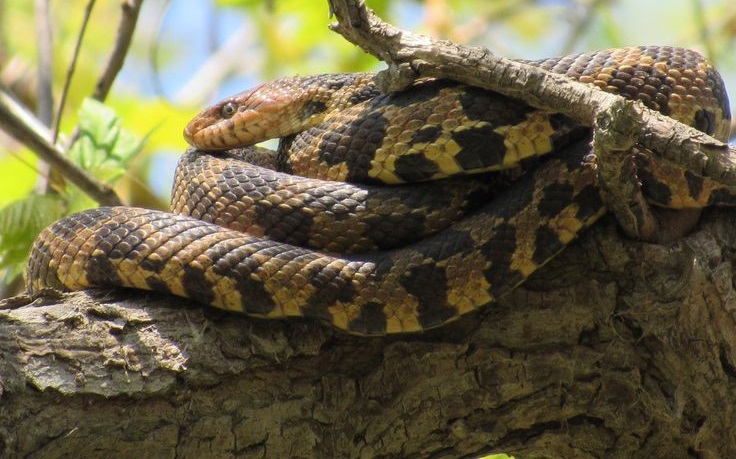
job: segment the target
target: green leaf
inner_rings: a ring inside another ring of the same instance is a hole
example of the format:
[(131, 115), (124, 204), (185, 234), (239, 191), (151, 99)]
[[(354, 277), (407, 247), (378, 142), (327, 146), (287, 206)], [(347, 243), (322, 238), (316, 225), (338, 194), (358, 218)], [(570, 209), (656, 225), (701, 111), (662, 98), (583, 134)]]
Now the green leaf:
[(119, 121), (117, 116), (112, 109), (93, 99), (86, 98), (81, 105), (79, 112), (79, 125), (82, 135), (92, 139), (99, 148), (111, 150), (115, 143), (119, 132)]
[(138, 139), (132, 132), (122, 127), (120, 119), (114, 110), (95, 100), (89, 98), (84, 100), (79, 112), (80, 137), (72, 147), (69, 153), (70, 158), (97, 177), (107, 183), (113, 183), (123, 175), (129, 163), (142, 150), (143, 140)]
[(65, 205), (62, 199), (55, 195), (37, 195), (33, 194), (12, 203), (0, 209), (0, 269), (7, 268), (13, 277), (23, 271), (32, 244), (38, 234), (48, 225), (62, 216), (65, 209)]

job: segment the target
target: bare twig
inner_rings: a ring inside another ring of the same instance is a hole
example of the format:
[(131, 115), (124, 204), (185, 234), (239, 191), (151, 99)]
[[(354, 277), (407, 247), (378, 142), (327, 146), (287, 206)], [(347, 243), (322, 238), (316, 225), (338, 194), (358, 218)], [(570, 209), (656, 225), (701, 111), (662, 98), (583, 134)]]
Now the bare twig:
[(115, 44), (113, 49), (104, 68), (104, 71), (98, 80), (96, 88), (92, 96), (95, 100), (104, 101), (115, 79), (122, 68), (130, 46), (137, 22), (138, 17), (143, 0), (126, 0), (121, 2), (122, 12), (122, 16), (118, 28)]
[[(99, 203), (105, 205), (121, 205), (121, 200), (110, 187), (98, 181), (88, 173), (70, 161), (52, 139), (56, 138), (38, 120), (29, 113), (9, 94), (3, 90), (0, 94), (0, 127), (33, 150), (44, 160), (60, 171), (63, 176), (75, 184)], [(115, 46), (97, 83), (92, 97), (101, 101), (105, 100), (115, 78), (122, 67), (131, 42), (142, 0), (124, 0), (122, 4), (122, 15)], [(79, 129), (76, 127), (67, 145), (72, 145), (79, 135)], [(88, 4), (86, 14), (88, 15), (94, 2)], [(45, 0), (38, 0), (37, 5), (42, 8)], [(81, 42), (82, 30), (79, 40)], [(48, 25), (44, 30), (49, 30)]]
[[(36, 38), (38, 54), (37, 81), (37, 101), (36, 110), (38, 118), (44, 125), (51, 126), (53, 115), (53, 94), (52, 85), (53, 65), (52, 32), (48, 0), (35, 0)], [(51, 179), (51, 167), (42, 161), (38, 166), (39, 172), (35, 188), (38, 193), (45, 193), (49, 191), (49, 183)]]
[(59, 127), (69, 88), (75, 69), (84, 35), (95, 3), (95, 0), (89, 0), (85, 9), (82, 24), (77, 39), (71, 60), (68, 68), (54, 122), (52, 133), (52, 143), (56, 143), (58, 139)]
[[(118, 27), (116, 39), (113, 50), (110, 55), (96, 84), (95, 89), (91, 97), (101, 102), (105, 100), (115, 79), (123, 65), (130, 46), (137, 22), (138, 17), (143, 0), (125, 0), (121, 2), (122, 16)], [(79, 128), (76, 126), (67, 143), (67, 147), (72, 145), (76, 141), (79, 136)]]
[(36, 0), (35, 4), (36, 30), (38, 57), (38, 96), (37, 113), (38, 119), (46, 125), (50, 127), (52, 121), (53, 111), (52, 77), (53, 73), (52, 69), (53, 65), (52, 36), (52, 31), (48, 0)]
[(105, 205), (120, 205), (121, 201), (111, 188), (99, 182), (87, 172), (68, 160), (61, 149), (56, 145), (50, 142), (51, 134), (43, 124), (23, 107), (8, 93), (3, 88), (0, 92), (0, 127), (32, 150), (53, 167), (58, 169), (66, 177), (99, 203)]
[[(68, 159), (61, 148), (52, 140), (55, 136), (36, 118), (25, 110), (10, 94), (3, 89), (0, 93), (0, 126), (18, 140), (30, 148), (44, 160), (60, 171), (62, 175), (76, 185), (99, 203), (105, 205), (121, 205), (121, 200), (110, 187), (100, 182)], [(142, 0), (124, 0), (122, 4), (122, 16), (114, 49), (110, 56), (98, 81), (92, 97), (101, 101), (105, 99), (113, 83), (123, 64), (131, 42)], [(80, 134), (77, 127), (71, 137), (68, 145), (72, 144)], [(86, 13), (87, 17), (95, 1), (91, 1), (88, 5)], [(43, 6), (45, 0), (38, 0), (37, 5)], [(78, 43), (81, 41), (82, 31)], [(69, 73), (73, 72), (73, 66)]]

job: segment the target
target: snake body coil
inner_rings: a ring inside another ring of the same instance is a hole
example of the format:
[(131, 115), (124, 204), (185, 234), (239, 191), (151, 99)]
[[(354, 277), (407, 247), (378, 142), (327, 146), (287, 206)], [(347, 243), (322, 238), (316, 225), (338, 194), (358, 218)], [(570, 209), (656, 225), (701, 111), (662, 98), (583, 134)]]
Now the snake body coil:
[[(368, 335), (417, 331), (435, 327), (489, 303), (513, 289), (606, 212), (593, 169), (582, 160), (590, 153), (587, 138), (579, 140), (581, 128), (563, 117), (534, 110), (521, 103), (484, 91), (443, 81), (425, 81), (399, 95), (381, 95), (367, 73), (280, 80), (232, 97), (202, 112), (185, 130), (185, 137), (200, 150), (231, 149), (272, 137), (283, 137), (277, 158), (269, 158), (284, 170), (330, 180), (347, 179), (370, 183), (358, 185), (301, 178), (239, 162), (241, 149), (215, 155), (191, 150), (181, 160), (174, 188), (173, 211), (184, 215), (126, 207), (93, 209), (65, 218), (43, 231), (34, 246), (28, 268), (29, 290), (80, 289), (96, 286), (122, 286), (163, 291), (226, 309), (266, 318), (314, 317), (347, 332)], [(640, 47), (605, 51), (537, 62), (542, 67), (638, 100), (721, 139), (727, 134), (729, 107), (719, 75), (697, 52), (665, 47)], [(695, 207), (733, 202), (733, 191), (705, 177), (694, 177), (643, 152), (640, 161), (645, 188), (665, 187), (670, 195), (657, 194), (655, 204), (674, 207)], [(383, 188), (369, 184), (420, 182), (456, 175), (514, 168), (521, 160), (550, 153), (536, 168), (509, 173), (520, 178), (503, 191), (488, 179), (453, 179)]]

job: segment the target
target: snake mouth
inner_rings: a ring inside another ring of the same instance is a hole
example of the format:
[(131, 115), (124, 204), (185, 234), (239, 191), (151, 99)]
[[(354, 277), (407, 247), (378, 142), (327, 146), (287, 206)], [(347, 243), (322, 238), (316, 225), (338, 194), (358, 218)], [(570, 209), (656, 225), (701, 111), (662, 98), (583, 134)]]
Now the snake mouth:
[(214, 119), (201, 116), (191, 122), (184, 128), (183, 135), (186, 141), (192, 146), (202, 150), (224, 150), (234, 148), (250, 146), (269, 139), (282, 137), (296, 133), (303, 129), (298, 120), (289, 113), (284, 113), (280, 111), (265, 111), (250, 109), (238, 111), (237, 116), (230, 119)]
[[(339, 98), (333, 99), (333, 93), (310, 84), (314, 77), (285, 77), (255, 87), (229, 97), (203, 110), (184, 128), (183, 136), (190, 145), (203, 150), (219, 150), (252, 145), (266, 140), (288, 136), (310, 128), (320, 123), (330, 111), (335, 108), (334, 104)], [(333, 83), (333, 79), (328, 79), (328, 83), (340, 86), (346, 83), (339, 78)]]
[(192, 126), (193, 123), (189, 123), (183, 130), (183, 136), (186, 142), (193, 147), (197, 147), (194, 137), (196, 133), (200, 130), (196, 126)]
[(272, 120), (255, 110), (242, 110), (237, 115), (237, 119), (229, 118), (223, 118), (217, 113), (208, 110), (201, 113), (183, 129), (183, 138), (192, 146), (202, 150), (223, 150), (231, 148), (249, 146), (269, 138), (269, 133), (264, 129), (264, 125)]
[(219, 150), (249, 146), (269, 139), (287, 136), (303, 130), (321, 119), (324, 104), (307, 103), (305, 94), (290, 94), (279, 91), (277, 87), (271, 91), (265, 91), (263, 85), (230, 97), (200, 112), (183, 130), (183, 136), (190, 145), (203, 150)]
[(228, 148), (226, 143), (226, 139), (223, 137), (224, 131), (215, 126), (205, 124), (206, 123), (191, 123), (184, 128), (183, 135), (184, 138), (189, 145), (202, 150), (220, 150)]
[(199, 113), (195, 118), (186, 125), (183, 131), (183, 138), (192, 146), (201, 149), (216, 149), (220, 134), (221, 129), (218, 128), (218, 124), (222, 122), (217, 112), (211, 108), (209, 108)]

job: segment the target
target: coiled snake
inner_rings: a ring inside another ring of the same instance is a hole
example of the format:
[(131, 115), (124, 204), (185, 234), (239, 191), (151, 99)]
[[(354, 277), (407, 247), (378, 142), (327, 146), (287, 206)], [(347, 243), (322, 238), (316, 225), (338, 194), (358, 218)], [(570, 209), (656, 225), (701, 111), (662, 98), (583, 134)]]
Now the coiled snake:
[[(171, 212), (124, 207), (92, 209), (64, 218), (43, 231), (35, 243), (28, 267), (29, 290), (34, 294), (48, 288), (70, 290), (99, 286), (120, 286), (156, 290), (190, 298), (212, 306), (264, 318), (310, 317), (351, 333), (370, 335), (418, 331), (436, 327), (493, 301), (515, 288), (606, 212), (594, 169), (583, 160), (590, 152), (587, 130), (560, 115), (545, 113), (496, 94), (445, 81), (422, 81), (403, 93), (386, 95), (377, 90), (371, 74), (343, 74), (281, 79), (227, 99), (201, 112), (185, 129), (186, 140), (201, 150), (232, 150), (222, 153), (186, 152), (178, 167)], [(723, 140), (727, 136), (730, 114), (723, 84), (717, 72), (696, 52), (670, 47), (638, 47), (604, 51), (533, 62), (544, 68), (634, 99)], [(657, 157), (643, 153), (643, 189), (667, 189), (652, 199), (659, 206), (694, 207), (733, 202), (734, 193), (725, 186), (675, 167), (656, 168)], [(277, 156), (240, 147), (275, 137), (282, 138)], [(243, 157), (274, 165), (283, 173), (241, 161)], [(478, 174), (476, 178), (445, 178), (460, 174)], [(499, 178), (488, 172), (511, 168)], [(423, 182), (392, 187), (378, 185)], [(350, 180), (364, 185), (336, 182)]]

